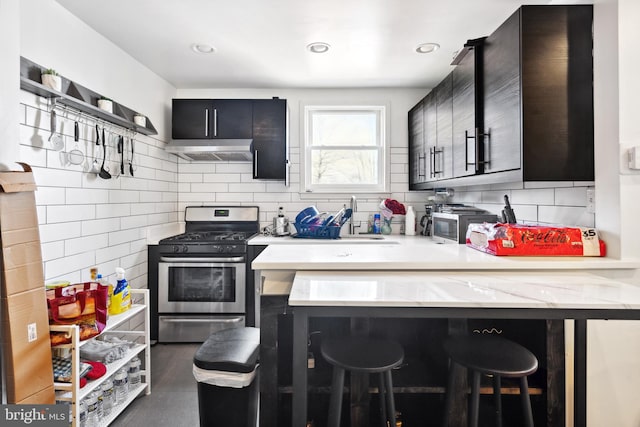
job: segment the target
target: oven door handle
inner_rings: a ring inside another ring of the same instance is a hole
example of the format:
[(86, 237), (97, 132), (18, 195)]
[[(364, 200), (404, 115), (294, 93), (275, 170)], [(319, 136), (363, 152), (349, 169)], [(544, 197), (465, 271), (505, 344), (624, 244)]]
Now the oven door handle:
[(245, 257), (241, 256), (240, 257), (218, 258), (182, 258), (164, 257), (160, 257), (160, 262), (175, 263), (236, 263), (245, 262)]
[(213, 319), (210, 317), (206, 318), (188, 317), (179, 317), (173, 318), (167, 317), (163, 317), (161, 321), (168, 323), (231, 323), (237, 323), (243, 320), (244, 316), (238, 316), (234, 317), (217, 318)]

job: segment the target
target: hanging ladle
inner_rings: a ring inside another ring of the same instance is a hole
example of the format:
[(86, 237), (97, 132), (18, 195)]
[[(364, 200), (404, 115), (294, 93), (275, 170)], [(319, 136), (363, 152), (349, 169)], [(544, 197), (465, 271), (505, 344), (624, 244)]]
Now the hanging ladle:
[(102, 134), (103, 156), (103, 160), (100, 171), (98, 175), (100, 177), (104, 179), (110, 179), (111, 175), (105, 167), (105, 164), (107, 156), (107, 151), (105, 134), (104, 127), (102, 130)]

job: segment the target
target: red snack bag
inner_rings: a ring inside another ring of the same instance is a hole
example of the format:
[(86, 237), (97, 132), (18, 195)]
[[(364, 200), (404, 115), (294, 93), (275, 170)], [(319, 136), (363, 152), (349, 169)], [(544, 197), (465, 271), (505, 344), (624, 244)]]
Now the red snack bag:
[(491, 254), (501, 256), (509, 255), (522, 256), (606, 256), (606, 244), (599, 239), (597, 231), (593, 228), (583, 227), (559, 227), (535, 225), (507, 224), (500, 223), (494, 224), (484, 223), (482, 224), (470, 224), (466, 236), (466, 244), (470, 247)]
[(103, 330), (106, 325), (108, 314), (107, 308), (108, 292), (108, 287), (92, 282), (83, 283), (46, 290), (50, 324), (79, 324), (81, 332), (80, 337), (81, 341), (97, 335)]

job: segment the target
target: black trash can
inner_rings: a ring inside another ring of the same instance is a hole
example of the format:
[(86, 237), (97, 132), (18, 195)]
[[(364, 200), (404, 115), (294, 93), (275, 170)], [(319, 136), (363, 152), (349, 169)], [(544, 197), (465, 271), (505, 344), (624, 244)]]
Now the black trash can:
[(223, 330), (212, 334), (198, 349), (194, 357), (193, 373), (198, 383), (198, 399), (200, 427), (255, 427), (257, 423), (259, 391), (258, 358), (259, 352), (259, 328), (243, 327)]

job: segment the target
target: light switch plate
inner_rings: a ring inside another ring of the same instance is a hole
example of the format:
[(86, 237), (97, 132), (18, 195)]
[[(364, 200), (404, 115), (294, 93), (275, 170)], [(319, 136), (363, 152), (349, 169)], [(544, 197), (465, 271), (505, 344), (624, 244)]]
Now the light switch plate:
[(588, 213), (595, 213), (595, 189), (593, 188), (588, 188), (586, 192), (587, 198), (587, 203), (586, 208)]

